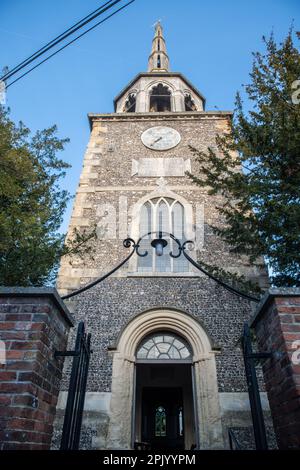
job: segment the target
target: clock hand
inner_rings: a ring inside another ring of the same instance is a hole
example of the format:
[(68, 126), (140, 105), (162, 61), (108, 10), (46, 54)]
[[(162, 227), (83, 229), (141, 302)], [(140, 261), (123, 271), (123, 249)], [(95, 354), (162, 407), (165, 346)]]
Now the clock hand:
[(162, 136), (158, 138), (151, 144), (150, 145), (152, 146), (160, 140), (162, 139)]

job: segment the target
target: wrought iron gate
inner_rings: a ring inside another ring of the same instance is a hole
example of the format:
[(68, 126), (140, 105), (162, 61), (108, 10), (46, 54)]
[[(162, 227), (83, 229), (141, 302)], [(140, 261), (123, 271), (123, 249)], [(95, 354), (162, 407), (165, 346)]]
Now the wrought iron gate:
[(79, 447), (80, 435), (87, 380), (90, 356), (92, 352), (90, 348), (91, 335), (85, 333), (84, 323), (80, 322), (78, 326), (76, 341), (74, 351), (57, 351), (55, 354), (56, 357), (61, 356), (73, 356), (73, 361), (70, 379), (68, 395), (63, 427), (60, 450), (78, 450)]
[(259, 390), (256, 373), (256, 364), (258, 360), (266, 359), (272, 357), (273, 354), (270, 352), (254, 353), (252, 347), (251, 335), (249, 326), (246, 322), (244, 326), (244, 331), (242, 339), (242, 345), (248, 391), (254, 432), (255, 444), (257, 450), (267, 450), (268, 448), (263, 413), (261, 403)]

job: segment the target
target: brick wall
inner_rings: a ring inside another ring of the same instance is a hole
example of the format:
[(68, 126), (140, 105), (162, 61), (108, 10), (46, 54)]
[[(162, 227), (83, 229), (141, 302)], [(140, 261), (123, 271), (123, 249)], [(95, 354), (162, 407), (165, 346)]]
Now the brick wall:
[(273, 351), (282, 353), (264, 362), (263, 370), (273, 421), (279, 448), (283, 449), (294, 448), (300, 448), (300, 327), (300, 289), (286, 288), (288, 289), (271, 289), (259, 306), (252, 323), (257, 335), (259, 351)]
[(49, 449), (53, 430), (53, 423), (62, 372), (63, 360), (54, 358), (54, 350), (66, 350), (67, 338), (69, 329), (73, 324), (69, 312), (61, 300), (55, 289), (23, 288), (12, 289), (8, 288), (0, 288), (0, 338), (4, 343), (6, 351), (6, 364), (0, 364), (0, 449)]

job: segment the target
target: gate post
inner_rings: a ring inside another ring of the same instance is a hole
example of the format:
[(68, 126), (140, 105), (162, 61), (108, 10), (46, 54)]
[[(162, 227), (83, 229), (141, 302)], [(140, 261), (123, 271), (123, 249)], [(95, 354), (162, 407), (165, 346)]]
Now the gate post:
[(4, 359), (0, 365), (0, 449), (50, 449), (55, 414), (63, 363), (63, 359), (54, 357), (55, 350), (66, 350), (68, 333), (73, 324), (71, 315), (54, 288), (0, 288), (0, 339), (5, 347)]
[(258, 345), (260, 351), (275, 351), (271, 358), (265, 360), (262, 366), (277, 441), (279, 449), (291, 449), (300, 447), (300, 288), (280, 288), (269, 290), (259, 304), (250, 326), (255, 329)]

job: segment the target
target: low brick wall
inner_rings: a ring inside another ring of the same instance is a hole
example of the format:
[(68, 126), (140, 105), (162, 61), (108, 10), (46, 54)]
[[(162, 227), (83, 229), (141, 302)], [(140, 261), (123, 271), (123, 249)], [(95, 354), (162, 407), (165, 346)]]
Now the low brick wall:
[(63, 365), (63, 359), (54, 359), (55, 350), (66, 350), (69, 327), (73, 326), (72, 319), (68, 310), (61, 300), (55, 289), (23, 288), (0, 288), (0, 339), (5, 346), (6, 354), (6, 364), (0, 364), (0, 449), (49, 449), (53, 431), (53, 425)]
[(281, 352), (270, 359), (266, 360), (263, 365), (263, 372), (271, 410), (275, 432), (279, 449), (285, 449), (300, 448), (300, 330), (300, 289), (288, 288), (284, 289), (271, 289), (261, 302), (252, 321), (251, 326), (255, 328), (259, 350), (264, 351)]

